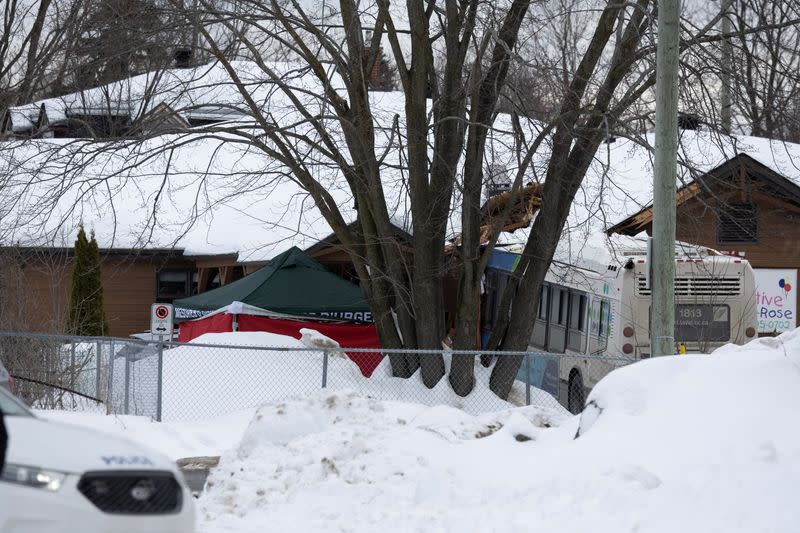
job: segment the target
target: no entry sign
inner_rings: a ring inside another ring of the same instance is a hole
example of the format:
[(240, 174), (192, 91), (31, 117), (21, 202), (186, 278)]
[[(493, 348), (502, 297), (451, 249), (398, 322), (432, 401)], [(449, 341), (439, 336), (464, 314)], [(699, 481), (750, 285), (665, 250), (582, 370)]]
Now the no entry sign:
[(171, 336), (173, 329), (173, 322), (174, 310), (172, 304), (154, 303), (151, 307), (151, 334), (154, 335)]

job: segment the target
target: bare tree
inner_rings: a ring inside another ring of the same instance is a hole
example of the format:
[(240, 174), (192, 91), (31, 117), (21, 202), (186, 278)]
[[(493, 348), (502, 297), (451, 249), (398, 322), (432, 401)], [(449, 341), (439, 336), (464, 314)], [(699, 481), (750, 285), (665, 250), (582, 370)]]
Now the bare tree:
[(10, 0), (3, 3), (3, 26), (0, 30), (0, 112), (12, 105), (25, 103), (48, 94), (54, 80), (65, 63), (83, 12), (83, 0)]
[[(382, 0), (367, 4), (344, 0), (312, 9), (297, 0), (218, 2), (198, 0), (195, 9), (173, 0), (171, 16), (197, 33), (197, 46), (225, 75), (208, 89), (228, 88), (221, 106), (248, 119), (203, 127), (175, 136), (96, 143), (75, 141), (67, 172), (55, 173), (57, 185), (47, 199), (57, 201), (66, 176), (76, 175), (95, 158), (106, 170), (118, 158), (117, 175), (162, 158), (163, 189), (169, 189), (172, 152), (203, 137), (261, 154), (269, 162), (259, 173), (246, 173), (230, 195), (255, 194), (276, 182), (293, 183), (309, 197), (346, 251), (373, 312), (383, 347), (438, 349), (449, 327), (443, 287), (448, 276), (458, 278), (458, 296), (454, 317), (454, 355), (448, 380), (457, 394), (468, 395), (475, 383), (473, 358), (462, 351), (476, 348), (482, 277), (493, 249), (528, 181), (538, 182), (542, 200), (519, 263), (502, 297), (500, 316), (487, 349), (526, 350), (542, 284), (578, 191), (602, 141), (611, 135), (637, 135), (652, 110), (657, 4), (650, 0), (623, 3), (615, 0), (563, 0), (555, 3), (512, 0), (492, 5), (475, 0), (409, 1), (404, 7)], [(385, 49), (396, 66), (402, 93), (392, 93), (396, 106), (381, 104), (370, 92), (370, 75)], [(431, 388), (445, 375), (443, 358), (392, 355), (393, 374), (406, 378), (420, 368), (424, 383)], [(487, 219), (481, 211), (483, 189), (496, 165), (505, 165), (513, 180), (507, 203)], [(682, 37), (683, 50), (719, 42), (719, 12), (702, 21), (686, 21)], [(412, 242), (400, 240), (386, 189), (396, 185), (408, 199)], [(507, 397), (522, 357), (502, 357), (494, 365), (490, 388), (501, 397)], [(108, 176), (75, 179), (83, 197), (105, 186)], [(532, 79), (543, 80), (534, 97), (547, 101), (532, 104), (523, 92)], [(209, 171), (199, 187), (213, 188), (219, 176)], [(155, 227), (160, 190), (154, 197), (152, 223)], [(340, 189), (347, 189), (348, 205), (341, 203)], [(202, 85), (205, 69), (193, 72)], [(182, 102), (184, 112), (197, 104)], [(509, 157), (497, 156), (499, 146)], [(455, 225), (459, 238), (451, 242)]]
[[(705, 122), (715, 127), (719, 124), (725, 132), (726, 120), (731, 122), (730, 132), (797, 142), (798, 119), (797, 111), (800, 94), (799, 54), (800, 38), (797, 21), (800, 16), (800, 4), (794, 0), (775, 2), (760, 0), (724, 0), (714, 7), (720, 11), (721, 21), (718, 38), (691, 48), (684, 59), (684, 78), (688, 84), (694, 84), (694, 96), (685, 100), (685, 110), (698, 115)], [(730, 104), (729, 111), (720, 108)]]

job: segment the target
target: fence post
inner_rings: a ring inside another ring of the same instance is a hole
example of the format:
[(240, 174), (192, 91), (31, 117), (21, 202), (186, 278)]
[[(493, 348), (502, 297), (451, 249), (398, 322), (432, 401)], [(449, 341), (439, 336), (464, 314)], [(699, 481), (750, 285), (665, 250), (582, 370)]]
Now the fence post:
[(526, 405), (531, 405), (531, 355), (529, 352), (525, 354), (526, 380), (525, 378), (526, 388)]
[[(114, 380), (114, 354), (109, 352), (108, 382), (107, 401), (107, 414), (110, 414), (111, 411), (116, 412), (113, 402)], [(100, 342), (98, 340), (98, 346), (101, 346)]]
[(157, 393), (156, 420), (161, 422), (162, 418), (162, 404), (163, 382), (163, 346), (162, 342), (163, 336), (159, 334), (158, 339), (158, 360), (157, 383)]
[[(125, 352), (125, 365), (124, 370), (125, 374), (124, 379), (124, 414), (130, 414), (130, 402), (129, 404), (130, 396), (130, 354), (127, 349)], [(112, 348), (112, 352), (114, 352), (114, 342), (112, 339), (111, 344)]]
[(326, 388), (327, 386), (328, 361), (328, 350), (323, 350), (323, 361), (322, 384), (322, 388)]
[[(70, 340), (70, 380), (71, 378), (70, 388), (74, 390), (76, 389), (75, 383), (76, 379), (76, 351), (75, 344), (74, 340)], [(75, 399), (73, 394), (73, 403), (74, 405)]]
[(96, 386), (95, 395), (98, 400), (100, 400), (101, 392), (101, 362), (100, 345), (100, 341), (97, 341), (95, 347), (95, 359), (96, 381)]

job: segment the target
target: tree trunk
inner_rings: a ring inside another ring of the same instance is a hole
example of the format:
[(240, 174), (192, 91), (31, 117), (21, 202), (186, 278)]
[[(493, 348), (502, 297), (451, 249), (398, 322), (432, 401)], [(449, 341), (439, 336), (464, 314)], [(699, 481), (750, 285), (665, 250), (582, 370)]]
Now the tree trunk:
[[(481, 259), (481, 216), (480, 207), (483, 182), (483, 167), (487, 134), (492, 125), (501, 88), (505, 83), (520, 27), (530, 4), (530, 0), (515, 0), (509, 8), (498, 34), (498, 41), (493, 48), (490, 65), (473, 92), (466, 152), (462, 206), (462, 228), (460, 258), (462, 262), (459, 293), (460, 299), (457, 318), (454, 349), (475, 349), (480, 318), (478, 314), (484, 265)], [(464, 397), (471, 392), (475, 383), (473, 355), (462, 354), (453, 357), (450, 373), (450, 383), (456, 393)], [(477, 57), (473, 75), (481, 73), (480, 66), (482, 58)]]
[[(624, 108), (609, 112), (613, 94), (623, 78), (630, 60), (644, 33), (642, 25), (649, 0), (639, 0), (638, 9), (634, 10), (625, 30), (614, 51), (609, 69), (595, 99), (593, 112), (583, 124), (578, 124), (582, 99), (592, 75), (614, 30), (615, 22), (621, 6), (611, 1), (607, 4), (579, 66), (573, 77), (561, 107), (560, 122), (553, 137), (551, 155), (544, 182), (540, 211), (531, 228), (530, 235), (522, 253), (524, 261), (528, 262), (517, 287), (502, 348), (511, 351), (526, 351), (535, 322), (532, 318), (539, 298), (539, 293), (575, 196), (604, 135), (604, 123), (615, 120)], [(501, 398), (507, 398), (522, 360), (521, 356), (501, 358), (495, 365), (490, 380), (490, 389)]]
[[(465, 263), (460, 284), (458, 315), (459, 319), (455, 325), (454, 351), (449, 376), (449, 381), (454, 391), (462, 397), (468, 395), (473, 389), (475, 384), (474, 365), (474, 355), (458, 353), (458, 350), (475, 350), (478, 321), (478, 312), (480, 297), (480, 292), (475, 290), (477, 284), (473, 281), (474, 273), (470, 268), (471, 264)], [(467, 275), (471, 279), (466, 279)]]

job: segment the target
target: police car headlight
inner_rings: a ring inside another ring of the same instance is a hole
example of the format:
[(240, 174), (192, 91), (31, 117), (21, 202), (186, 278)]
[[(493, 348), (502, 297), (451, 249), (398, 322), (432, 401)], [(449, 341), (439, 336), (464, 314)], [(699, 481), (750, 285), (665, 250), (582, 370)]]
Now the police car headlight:
[(29, 466), (13, 464), (6, 464), (0, 476), (0, 481), (22, 485), (30, 487), (39, 488), (53, 492), (59, 491), (66, 477), (64, 473)]

